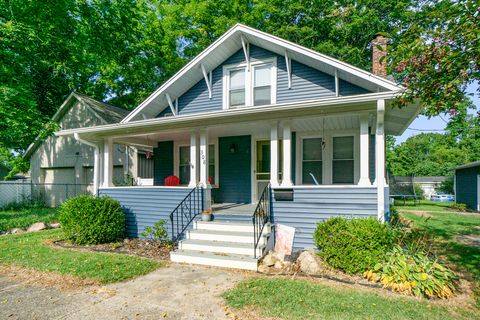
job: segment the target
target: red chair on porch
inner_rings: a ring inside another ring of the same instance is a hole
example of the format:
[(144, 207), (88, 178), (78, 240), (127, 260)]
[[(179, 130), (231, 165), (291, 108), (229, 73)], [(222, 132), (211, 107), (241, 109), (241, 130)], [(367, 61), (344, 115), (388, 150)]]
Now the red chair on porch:
[(177, 176), (172, 175), (165, 178), (164, 183), (165, 186), (179, 186), (180, 180)]

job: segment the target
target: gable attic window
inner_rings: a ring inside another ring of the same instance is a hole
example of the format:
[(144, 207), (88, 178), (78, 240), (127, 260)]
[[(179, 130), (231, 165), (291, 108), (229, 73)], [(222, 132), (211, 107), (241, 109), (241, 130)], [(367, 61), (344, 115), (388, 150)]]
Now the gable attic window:
[(245, 85), (246, 87), (245, 78), (245, 67), (240, 69), (234, 69), (229, 71), (229, 106), (232, 108), (245, 105)]
[(224, 90), (223, 109), (231, 109), (243, 107), (269, 105), (276, 103), (276, 79), (277, 75), (276, 66), (276, 57), (271, 59), (261, 60), (255, 60), (250, 62), (250, 69), (246, 63), (223, 66), (223, 86)]

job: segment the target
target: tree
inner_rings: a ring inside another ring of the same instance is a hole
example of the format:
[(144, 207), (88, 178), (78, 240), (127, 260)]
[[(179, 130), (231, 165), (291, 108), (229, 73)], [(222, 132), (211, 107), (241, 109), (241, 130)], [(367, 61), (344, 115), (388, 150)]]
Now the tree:
[[(420, 3), (421, 4), (417, 9), (417, 16), (398, 39), (399, 43), (392, 48), (393, 66), (392, 71), (398, 81), (405, 84), (406, 90), (398, 102), (399, 106), (405, 105), (417, 99), (425, 106), (425, 114), (429, 116), (444, 114), (456, 115), (458, 109), (462, 108), (461, 104), (467, 94), (466, 90), (467, 86), (480, 80), (480, 8), (477, 0), (428, 0)], [(480, 86), (476, 94), (480, 94)]]

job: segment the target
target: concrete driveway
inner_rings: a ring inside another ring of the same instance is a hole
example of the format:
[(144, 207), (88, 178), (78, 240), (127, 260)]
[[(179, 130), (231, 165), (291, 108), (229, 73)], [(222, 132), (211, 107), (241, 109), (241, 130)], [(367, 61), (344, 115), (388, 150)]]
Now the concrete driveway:
[(76, 290), (61, 291), (53, 288), (36, 286), (15, 282), (8, 278), (0, 276), (0, 319), (176, 319), (227, 319), (221, 294), (227, 289), (232, 287), (244, 277), (241, 273), (197, 266), (190, 266), (173, 264), (167, 267), (161, 268), (145, 276), (126, 282), (99, 287)]

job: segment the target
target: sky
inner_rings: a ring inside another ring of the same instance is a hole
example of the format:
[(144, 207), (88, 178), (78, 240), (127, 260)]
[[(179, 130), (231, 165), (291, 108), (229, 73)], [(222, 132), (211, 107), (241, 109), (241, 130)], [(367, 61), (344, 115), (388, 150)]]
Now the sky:
[[(442, 131), (446, 126), (446, 121), (448, 121), (448, 117), (442, 116), (433, 117), (429, 119), (424, 116), (418, 116), (412, 123), (406, 131), (400, 136), (395, 138), (397, 144), (404, 142), (408, 137), (424, 132), (437, 132), (442, 133)], [(472, 99), (478, 110), (480, 108), (480, 98), (477, 93), (476, 89), (479, 85), (478, 83), (474, 83), (468, 87), (468, 91), (475, 94)], [(413, 130), (418, 129), (423, 131)]]

